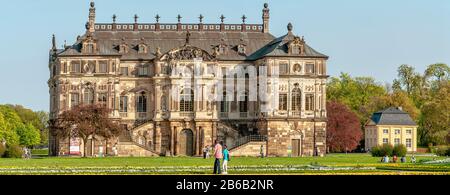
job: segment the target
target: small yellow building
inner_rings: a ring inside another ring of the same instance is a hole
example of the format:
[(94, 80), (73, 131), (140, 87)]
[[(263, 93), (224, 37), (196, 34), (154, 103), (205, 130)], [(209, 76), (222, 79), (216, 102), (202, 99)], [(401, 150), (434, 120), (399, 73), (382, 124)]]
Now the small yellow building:
[(365, 125), (365, 148), (369, 150), (377, 145), (390, 144), (394, 146), (400, 144), (402, 144), (406, 146), (408, 152), (416, 152), (417, 148), (417, 125), (412, 119), (407, 112), (404, 112), (401, 107), (395, 108), (394, 106), (389, 108), (381, 111), (375, 112)]

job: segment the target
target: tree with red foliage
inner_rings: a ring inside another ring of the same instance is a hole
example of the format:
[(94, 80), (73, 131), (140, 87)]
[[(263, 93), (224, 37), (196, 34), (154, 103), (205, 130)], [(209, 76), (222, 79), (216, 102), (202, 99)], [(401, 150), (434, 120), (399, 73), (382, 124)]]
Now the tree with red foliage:
[(109, 138), (118, 136), (123, 130), (121, 126), (108, 117), (110, 110), (103, 105), (89, 105), (80, 105), (76, 106), (69, 110), (65, 111), (59, 115), (56, 120), (51, 121), (52, 127), (56, 130), (55, 134), (63, 138), (72, 138), (77, 137), (83, 140), (84, 146), (83, 150), (84, 150), (83, 156), (86, 157), (86, 152), (87, 142), (90, 137), (100, 136), (104, 138)]
[(326, 138), (327, 146), (330, 152), (344, 152), (351, 151), (357, 148), (358, 145), (363, 136), (359, 120), (356, 114), (354, 113), (345, 105), (335, 101), (330, 101), (332, 102), (327, 102), (327, 116), (328, 120), (327, 125), (327, 134)]

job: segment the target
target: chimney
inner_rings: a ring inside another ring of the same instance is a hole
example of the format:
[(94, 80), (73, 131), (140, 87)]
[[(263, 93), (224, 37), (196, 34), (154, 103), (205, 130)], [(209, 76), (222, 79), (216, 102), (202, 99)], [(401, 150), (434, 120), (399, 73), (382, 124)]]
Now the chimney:
[(262, 17), (263, 21), (263, 31), (264, 33), (268, 33), (269, 31), (269, 12), (268, 3), (265, 3), (264, 5)]

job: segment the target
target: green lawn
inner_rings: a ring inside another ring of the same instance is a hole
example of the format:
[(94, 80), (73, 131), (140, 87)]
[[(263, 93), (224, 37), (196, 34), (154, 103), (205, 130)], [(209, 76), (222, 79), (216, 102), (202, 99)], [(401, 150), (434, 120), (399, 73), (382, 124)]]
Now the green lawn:
[[(14, 159), (0, 158), (0, 174), (206, 174), (212, 172), (213, 159), (205, 159), (194, 157), (150, 157), (146, 158), (132, 157), (83, 158), (73, 157), (43, 157), (31, 159)], [(277, 157), (270, 158), (238, 157), (232, 158), (229, 164), (230, 174), (298, 174), (343, 174), (364, 173), (397, 174), (401, 173), (406, 174), (410, 173), (413, 174), (427, 173), (440, 174), (450, 174), (450, 164), (445, 164), (433, 165), (418, 163), (414, 164), (410, 163), (388, 163), (390, 164), (379, 163), (380, 158), (371, 156), (367, 154), (330, 154), (325, 157), (305, 157), (299, 158)], [(417, 157), (417, 162), (430, 160), (434, 157)], [(321, 166), (323, 170), (315, 170), (320, 168)]]

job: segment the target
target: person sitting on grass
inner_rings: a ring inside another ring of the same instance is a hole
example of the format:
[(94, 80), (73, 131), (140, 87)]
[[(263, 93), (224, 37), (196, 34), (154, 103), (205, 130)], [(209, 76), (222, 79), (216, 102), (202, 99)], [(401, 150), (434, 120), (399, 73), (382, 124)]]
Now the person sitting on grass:
[(416, 163), (416, 159), (414, 155), (411, 157), (411, 162), (414, 163)]
[(401, 163), (405, 163), (406, 162), (406, 158), (407, 157), (403, 156), (401, 158)]
[(385, 155), (384, 158), (384, 163), (389, 163), (389, 159), (388, 155)]
[(396, 163), (397, 161), (397, 156), (395, 154), (393, 157), (393, 163)]

